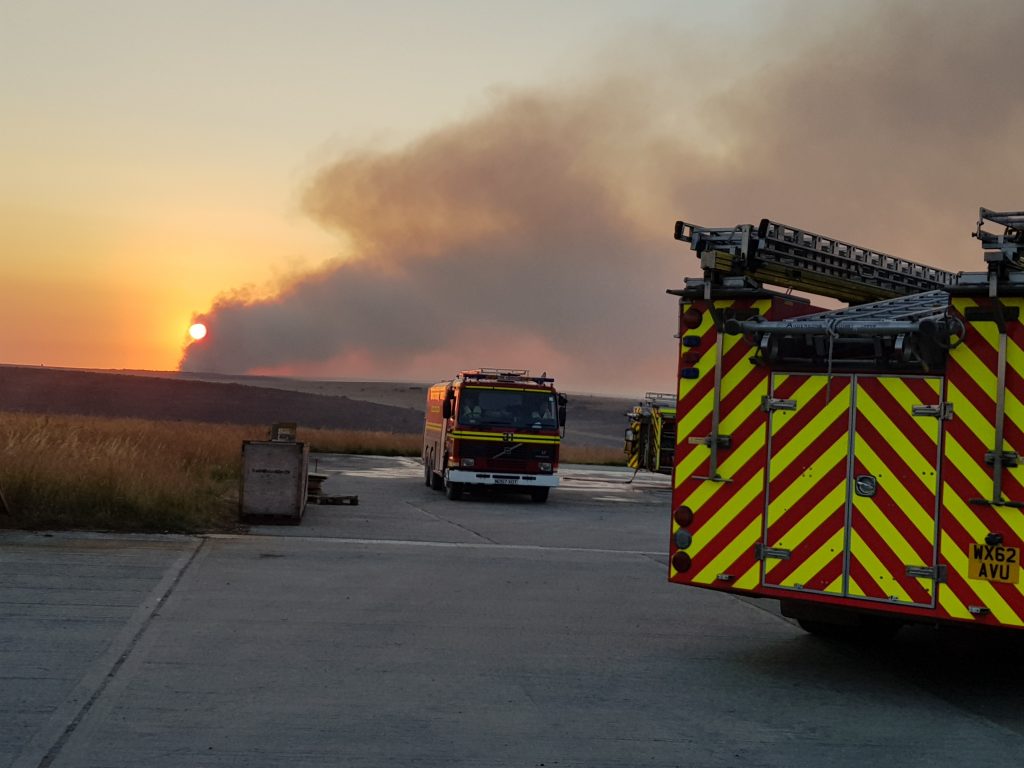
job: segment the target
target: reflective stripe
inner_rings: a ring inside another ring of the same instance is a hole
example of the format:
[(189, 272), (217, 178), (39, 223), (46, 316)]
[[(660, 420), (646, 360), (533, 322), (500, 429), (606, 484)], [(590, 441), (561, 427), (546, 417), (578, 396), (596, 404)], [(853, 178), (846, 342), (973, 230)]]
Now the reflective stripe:
[(503, 387), (501, 386), (492, 386), (473, 384), (471, 385), (465, 385), (461, 388), (464, 390), (470, 389), (475, 390), (493, 390), (519, 392), (539, 393), (554, 394), (553, 390), (546, 388)]
[[(455, 439), (468, 439), (493, 442), (515, 442), (541, 444), (560, 444), (560, 435), (537, 435), (529, 433), (520, 433), (480, 432), (461, 430), (454, 430), (448, 434)], [(512, 434), (511, 440), (505, 438), (504, 434)]]

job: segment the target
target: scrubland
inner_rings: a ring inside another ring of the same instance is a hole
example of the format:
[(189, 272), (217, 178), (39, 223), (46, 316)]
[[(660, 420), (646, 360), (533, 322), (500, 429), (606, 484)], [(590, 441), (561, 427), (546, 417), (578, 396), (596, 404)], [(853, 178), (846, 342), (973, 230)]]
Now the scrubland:
[[(34, 529), (81, 528), (96, 530), (187, 532), (227, 530), (237, 527), (242, 441), (267, 439), (266, 430), (258, 427), (191, 422), (48, 415), (0, 412), (0, 526)], [(297, 437), (316, 452), (419, 457), (422, 448), (420, 435), (364, 431), (299, 429)], [(623, 464), (622, 453), (611, 448), (563, 447), (563, 463)]]

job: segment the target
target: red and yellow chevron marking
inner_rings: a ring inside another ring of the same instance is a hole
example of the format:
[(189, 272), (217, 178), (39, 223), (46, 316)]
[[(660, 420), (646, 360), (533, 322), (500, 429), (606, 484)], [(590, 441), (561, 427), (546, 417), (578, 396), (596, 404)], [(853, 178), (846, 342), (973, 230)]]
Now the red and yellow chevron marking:
[(935, 416), (912, 416), (914, 405), (936, 406), (940, 401), (941, 379), (932, 378), (890, 377), (877, 378), (858, 376), (856, 382), (855, 442), (852, 481), (859, 476), (875, 477), (877, 490), (874, 496), (851, 495), (848, 596), (932, 607), (934, 603), (934, 579), (908, 576), (906, 567), (932, 568), (936, 561), (937, 470), (940, 422)]
[[(722, 481), (708, 480), (711, 451), (709, 445), (690, 442), (711, 435), (717, 338), (708, 302), (698, 301), (689, 307), (703, 313), (698, 328), (680, 327), (681, 336), (698, 336), (701, 342), (695, 347), (681, 346), (680, 367), (699, 370), (697, 379), (680, 377), (677, 410), (677, 440), (673, 486), (673, 510), (684, 503), (694, 511), (694, 523), (687, 528), (693, 536), (688, 552), (693, 565), (683, 574), (670, 565), (669, 577), (672, 581), (745, 590), (757, 588), (761, 569), (753, 550), (761, 535), (763, 514), (765, 415), (761, 410), (761, 397), (767, 393), (767, 372), (749, 361), (754, 349), (741, 336), (725, 335), (722, 340), (722, 378), (719, 434), (730, 436), (730, 448), (718, 450), (718, 474)], [(714, 310), (743, 309), (766, 314), (772, 300), (718, 300), (713, 301)], [(672, 522), (672, 535), (679, 526)]]
[[(690, 567), (681, 572), (669, 565), (670, 580), (700, 586), (778, 594), (779, 590), (800, 590), (808, 599), (869, 607), (923, 616), (1024, 628), (1024, 586), (968, 577), (970, 548), (997, 533), (1004, 545), (1024, 551), (1024, 324), (1016, 320), (1007, 322), (1005, 408), (1002, 445), (995, 446), (1000, 334), (991, 318), (968, 321), (963, 343), (950, 351), (945, 378), (904, 376), (772, 374), (747, 362), (753, 350), (740, 336), (722, 337), (720, 435), (730, 435), (731, 445), (718, 451), (718, 479), (708, 480), (711, 450), (701, 439), (711, 434), (717, 336), (709, 309), (754, 309), (768, 316), (772, 300), (718, 300), (693, 302), (688, 308), (702, 312), (698, 328), (681, 328), (681, 335), (699, 338), (697, 345), (681, 347), (673, 505), (692, 508)], [(953, 309), (963, 318), (969, 309), (991, 310), (993, 299), (953, 296)], [(764, 395), (797, 401), (796, 411), (773, 411), (770, 422), (759, 406)], [(945, 403), (953, 407), (951, 421), (912, 413), (915, 405), (937, 406)], [(997, 499), (990, 456), (996, 450), (1014, 459), (1000, 472), (1001, 492)], [(856, 493), (858, 476), (875, 479), (874, 493)], [(1024, 298), (1001, 299), (1003, 306), (1024, 315)], [(938, 564), (945, 579), (907, 573), (926, 573)], [(759, 541), (767, 550), (763, 565), (754, 558)], [(673, 520), (671, 554), (675, 559), (678, 524)], [(683, 376), (683, 369), (696, 370), (696, 377)]]
[[(946, 424), (941, 506), (940, 561), (947, 565), (947, 583), (940, 586), (938, 603), (942, 612), (951, 618), (1014, 626), (1024, 626), (1024, 586), (968, 578), (968, 548), (972, 543), (983, 542), (989, 533), (1001, 533), (1005, 545), (1024, 549), (1024, 509), (978, 502), (993, 500), (993, 467), (985, 462), (985, 454), (995, 449), (995, 427), (999, 333), (996, 323), (989, 321), (968, 322), (963, 344), (951, 350), (947, 367), (947, 399), (953, 406), (953, 419)], [(1002, 450), (1024, 454), (1024, 324), (1008, 322), (1004, 434)], [(1004, 501), (1024, 503), (1024, 465), (1005, 468), (1002, 473), (1002, 493)], [(962, 317), (969, 308), (990, 309), (992, 300), (984, 297), (953, 297), (953, 307)], [(1023, 310), (1024, 299), (1002, 299), (1003, 305)], [(971, 608), (985, 610), (972, 615)]]
[[(907, 567), (932, 568), (935, 562), (935, 527), (939, 426), (935, 416), (914, 418), (913, 406), (939, 404), (940, 379), (856, 376), (852, 378), (803, 375), (775, 376), (775, 397), (796, 400), (797, 410), (776, 412), (772, 415), (766, 547), (789, 552), (788, 559), (767, 558), (764, 584), (826, 595), (932, 607), (934, 579), (907, 575)], [(852, 492), (858, 476), (875, 481), (876, 487), (869, 496)], [(850, 432), (852, 403), (854, 436), (852, 464)]]
[(796, 410), (772, 413), (765, 544), (770, 548), (789, 551), (788, 559), (766, 558), (764, 584), (830, 594), (842, 594), (845, 552), (845, 513), (851, 391), (849, 378), (814, 375), (774, 375), (774, 398), (796, 400)]

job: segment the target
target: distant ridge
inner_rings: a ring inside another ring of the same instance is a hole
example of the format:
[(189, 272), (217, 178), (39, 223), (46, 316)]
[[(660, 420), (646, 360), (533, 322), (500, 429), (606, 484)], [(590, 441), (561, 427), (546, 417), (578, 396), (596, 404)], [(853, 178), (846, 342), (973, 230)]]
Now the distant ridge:
[[(269, 426), (276, 422), (295, 421), (300, 427), (381, 431), (399, 434), (422, 434), (426, 384), (391, 381), (314, 380), (280, 377), (129, 370), (107, 370), (20, 366), (0, 363), (0, 411), (139, 418), (150, 420), (189, 421)], [(622, 447), (626, 413), (637, 402), (621, 397), (569, 393), (569, 418), (563, 443), (574, 446)]]
[(100, 372), (56, 368), (9, 366), (0, 366), (0, 411), (57, 414), (262, 425), (290, 421), (309, 428), (369, 430), (412, 434), (421, 433), (423, 425), (423, 412), (414, 408), (390, 406), (338, 396), (315, 394), (261, 386), (178, 379), (166, 374), (155, 374)]

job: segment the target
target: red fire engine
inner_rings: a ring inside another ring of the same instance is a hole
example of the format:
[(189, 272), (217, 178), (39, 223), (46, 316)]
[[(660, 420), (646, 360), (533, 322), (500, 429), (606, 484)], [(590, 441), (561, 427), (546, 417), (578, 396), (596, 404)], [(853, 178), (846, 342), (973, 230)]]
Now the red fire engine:
[(425, 484), (437, 490), (445, 489), (449, 499), (457, 499), (472, 486), (504, 486), (528, 492), (536, 503), (547, 501), (550, 490), (560, 482), (557, 473), (560, 441), (565, 423), (567, 398), (555, 390), (552, 377), (531, 377), (527, 370), (493, 369), (461, 371), (454, 379), (433, 385), (427, 395), (423, 456)]
[[(704, 275), (668, 292), (680, 296), (677, 438), (674, 462), (669, 579), (675, 583), (780, 600), (783, 613), (813, 632), (886, 632), (908, 621), (953, 622), (1024, 628), (1024, 589), (1019, 575), (1024, 525), (1024, 347), (1024, 212), (981, 211), (975, 235), (982, 243), (987, 270), (953, 274), (770, 221), (719, 229), (676, 223), (676, 239), (688, 242), (700, 259)], [(850, 306), (826, 312), (799, 298), (767, 288), (765, 284), (840, 299)], [(998, 234), (984, 230), (987, 222), (1002, 228)]]

